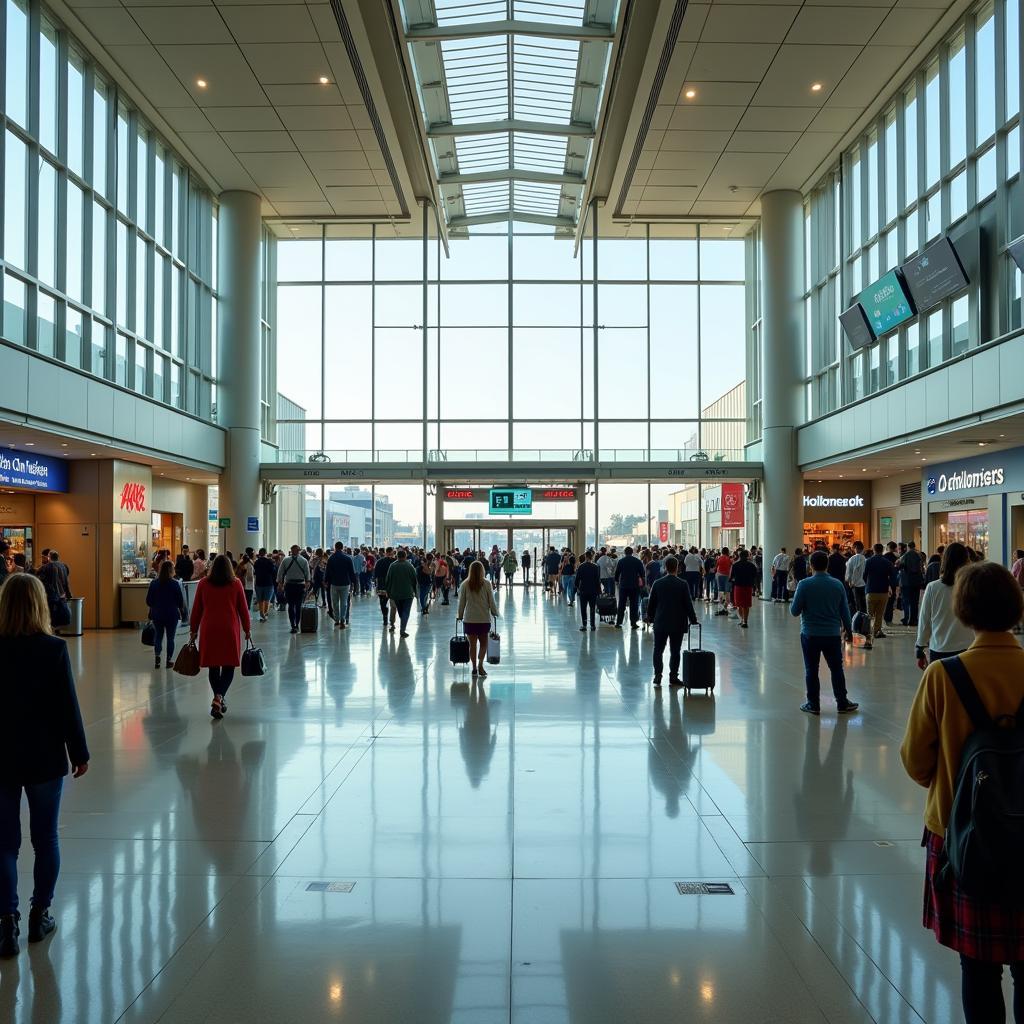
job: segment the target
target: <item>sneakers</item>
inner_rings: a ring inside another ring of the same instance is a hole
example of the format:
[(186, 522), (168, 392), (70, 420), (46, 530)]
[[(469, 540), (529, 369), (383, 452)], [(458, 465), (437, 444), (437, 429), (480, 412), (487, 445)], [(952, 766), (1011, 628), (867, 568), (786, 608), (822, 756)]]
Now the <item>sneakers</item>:
[(215, 695), (211, 703), (210, 712), (211, 717), (217, 720), (222, 719), (224, 714), (223, 705), (223, 698), (219, 695)]
[(800, 706), (800, 710), (805, 713), (817, 716), (820, 715), (820, 707), (816, 705), (812, 704), (808, 701)]
[(20, 950), (18, 939), (20, 932), (19, 924), (20, 914), (16, 912), (11, 914), (0, 915), (0, 958), (7, 959), (17, 956)]
[(49, 908), (38, 908), (33, 906), (30, 911), (28, 929), (28, 942), (37, 943), (42, 941), (56, 930), (56, 922), (49, 912)]
[(859, 705), (857, 702), (848, 701), (836, 709), (839, 714), (848, 714), (858, 711)]
[(660, 689), (662, 686), (662, 677), (656, 674), (653, 679), (653, 686)]
[(403, 638), (408, 638), (409, 634), (408, 632), (402, 631), (400, 633), (400, 637)]

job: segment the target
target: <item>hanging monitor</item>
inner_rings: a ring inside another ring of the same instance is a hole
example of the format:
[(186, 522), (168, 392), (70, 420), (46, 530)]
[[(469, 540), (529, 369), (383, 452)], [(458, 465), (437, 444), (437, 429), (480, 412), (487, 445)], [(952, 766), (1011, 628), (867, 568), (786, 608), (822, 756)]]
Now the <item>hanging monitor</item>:
[(1019, 269), (1024, 273), (1024, 236), (1009, 244), (1007, 248), (1007, 252), (1016, 264)]
[(891, 331), (914, 315), (914, 311), (899, 274), (896, 270), (891, 270), (859, 294), (859, 302), (863, 307), (873, 335), (877, 338)]
[(532, 515), (533, 496), (531, 488), (490, 488), (489, 493), (489, 512), (494, 515)]
[(944, 236), (930, 245), (920, 254), (903, 265), (901, 271), (918, 311), (926, 310), (940, 303), (943, 299), (960, 291), (968, 284), (969, 280), (957, 253), (950, 239)]
[(863, 308), (859, 301), (840, 314), (839, 319), (850, 345), (851, 349), (858, 350), (872, 343), (875, 339)]

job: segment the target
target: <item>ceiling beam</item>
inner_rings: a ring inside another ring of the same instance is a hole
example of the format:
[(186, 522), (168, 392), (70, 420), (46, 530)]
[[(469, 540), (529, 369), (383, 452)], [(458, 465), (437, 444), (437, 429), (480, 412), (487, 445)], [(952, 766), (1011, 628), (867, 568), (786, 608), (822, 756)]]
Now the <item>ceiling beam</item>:
[(598, 41), (610, 42), (614, 41), (614, 31), (609, 25), (568, 25), (513, 19), (485, 22), (445, 25), (428, 25), (406, 28), (404, 35), (409, 42), (459, 40), (485, 37), (504, 36), (538, 37), (565, 40)]
[(427, 132), (428, 138), (460, 137), (511, 132), (517, 133), (590, 138), (594, 138), (594, 127), (588, 124), (575, 124), (561, 125), (513, 119), (470, 123), (459, 125), (436, 123), (429, 125)]
[(484, 214), (473, 216), (451, 217), (448, 222), (450, 229), (479, 225), (499, 223), (506, 223), (510, 220), (572, 230), (576, 227), (573, 218), (549, 216), (507, 210), (490, 214)]
[(438, 181), (442, 189), (450, 185), (458, 185), (492, 181), (499, 182), (512, 181), (575, 185), (582, 187), (585, 183), (583, 176), (569, 173), (560, 173), (544, 172), (521, 169), (439, 174)]

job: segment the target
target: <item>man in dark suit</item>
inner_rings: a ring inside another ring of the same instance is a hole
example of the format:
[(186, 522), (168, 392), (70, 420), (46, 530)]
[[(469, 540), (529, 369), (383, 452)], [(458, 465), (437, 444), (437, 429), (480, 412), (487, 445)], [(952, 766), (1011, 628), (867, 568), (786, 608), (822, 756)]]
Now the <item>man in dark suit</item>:
[(175, 575), (180, 579), (184, 581), (191, 581), (193, 574), (193, 562), (190, 554), (188, 545), (183, 545), (180, 553), (175, 560)]
[(593, 560), (593, 554), (592, 550), (587, 550), (584, 554), (575, 574), (575, 594), (580, 603), (581, 624), (580, 631), (585, 632), (587, 628), (587, 616), (589, 607), (590, 628), (593, 632), (596, 628), (596, 607), (597, 599), (601, 591), (601, 580), (600, 569)]
[(621, 628), (624, 619), (626, 606), (628, 601), (631, 625), (632, 629), (639, 629), (639, 594), (645, 580), (645, 566), (633, 553), (632, 547), (626, 547), (623, 556), (615, 563), (614, 582), (618, 587), (618, 604), (615, 628)]
[(665, 574), (653, 584), (648, 602), (647, 618), (653, 625), (654, 647), (653, 656), (654, 676), (653, 685), (660, 688), (663, 674), (663, 653), (667, 642), (670, 647), (670, 685), (677, 686), (681, 685), (679, 674), (682, 641), (690, 624), (696, 625), (698, 621), (692, 601), (688, 584), (678, 577), (678, 559), (670, 555), (664, 562)]

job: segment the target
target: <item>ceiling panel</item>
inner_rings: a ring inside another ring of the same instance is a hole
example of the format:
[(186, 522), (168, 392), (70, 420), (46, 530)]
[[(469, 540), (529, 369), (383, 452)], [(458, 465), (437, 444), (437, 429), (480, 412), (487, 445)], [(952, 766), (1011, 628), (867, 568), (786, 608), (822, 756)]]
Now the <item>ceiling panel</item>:
[(671, 119), (669, 129), (665, 132), (666, 137), (677, 131), (721, 131), (732, 132), (747, 109), (743, 106), (706, 106), (698, 104), (690, 105), (677, 107)]
[(265, 84), (318, 84), (321, 76), (334, 77), (322, 45), (318, 42), (254, 43), (242, 44), (241, 49), (258, 81)]
[(920, 40), (932, 27), (943, 12), (932, 8), (903, 8), (897, 7), (892, 10), (882, 23), (875, 36), (877, 42), (897, 46), (916, 46)]
[[(764, 77), (753, 101), (755, 105), (786, 106), (820, 106), (828, 97), (861, 52), (862, 47), (850, 45), (813, 46), (786, 43), (779, 49), (777, 57)], [(814, 83), (822, 83), (822, 89), (816, 92), (811, 89)]]
[(257, 184), (263, 187), (311, 186), (315, 184), (315, 180), (309, 168), (299, 153), (260, 152), (238, 154), (238, 160)]
[(144, 44), (148, 42), (147, 37), (132, 18), (127, 17), (123, 8), (118, 5), (110, 7), (80, 8), (77, 12), (78, 16), (98, 41), (105, 45), (132, 44)]
[[(317, 32), (307, 7), (296, 5), (267, 5), (252, 6), (246, 4), (238, 6), (220, 5), (220, 12), (235, 40), (240, 43), (311, 42), (319, 40)], [(335, 34), (338, 30), (328, 5), (327, 9)]]
[(748, 109), (738, 124), (738, 130), (778, 131), (789, 132), (806, 130), (816, 115), (815, 109), (802, 107), (778, 107), (760, 106), (760, 107)]
[[(231, 44), (214, 45), (168, 45), (160, 47), (160, 53), (199, 106), (229, 106), (266, 105), (266, 97), (238, 48)], [(198, 88), (197, 83), (200, 79), (208, 83), (205, 88)]]
[(165, 107), (160, 109), (160, 113), (174, 131), (178, 132), (201, 131), (209, 131), (212, 125), (202, 110), (195, 105), (183, 107)]
[(837, 7), (804, 7), (793, 23), (787, 38), (788, 43), (828, 45), (838, 43), (849, 44), (854, 43), (862, 45), (868, 42), (881, 24), (889, 10), (889, 5), (873, 7), (861, 6)]
[(782, 43), (801, 7), (795, 6), (757, 5), (715, 3), (711, 8), (700, 37), (702, 41), (715, 42)]
[(727, 146), (727, 151), (740, 152), (772, 152), (787, 153), (796, 144), (802, 132), (796, 131), (751, 131), (737, 130), (732, 136)]
[(735, 81), (758, 82), (763, 78), (776, 53), (777, 46), (770, 43), (734, 43), (700, 42), (697, 46), (686, 76), (689, 81)]
[[(349, 108), (342, 106), (283, 106), (276, 109), (286, 129), (294, 131), (317, 131), (321, 130), (352, 131), (358, 126), (353, 122)], [(357, 127), (365, 127), (361, 124)]]
[(683, 42), (688, 41), (696, 41), (700, 39), (707, 18), (711, 8), (710, 4), (702, 4), (688, 3), (678, 39)]
[(206, 116), (212, 126), (219, 131), (256, 132), (284, 131), (284, 126), (276, 110), (269, 106), (248, 106), (246, 107), (210, 107), (205, 110)]
[(883, 88), (885, 83), (910, 56), (911, 48), (904, 46), (887, 46), (873, 45), (856, 60), (846, 76), (834, 89), (831, 98), (835, 104), (849, 107), (858, 106), (862, 109), (872, 102)]
[(112, 57), (136, 83), (148, 100), (157, 106), (187, 106), (193, 103), (192, 94), (184, 87), (153, 46), (141, 45), (112, 46), (107, 48)]
[(721, 106), (738, 105), (745, 106), (749, 104), (757, 88), (757, 83), (751, 82), (717, 81), (699, 81), (691, 77), (685, 81), (677, 101), (680, 106), (684, 107), (693, 102), (685, 94), (688, 90), (696, 92), (696, 97), (702, 105), (717, 105)]
[(205, 44), (228, 43), (232, 41), (231, 34), (215, 7), (184, 6), (150, 7), (129, 6), (128, 12), (149, 40), (156, 45), (167, 44)]
[(291, 135), (285, 131), (222, 131), (221, 136), (232, 151), (236, 153), (251, 152), (290, 152), (295, 151), (296, 147)]

